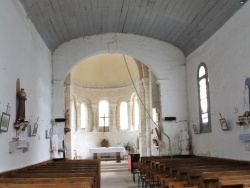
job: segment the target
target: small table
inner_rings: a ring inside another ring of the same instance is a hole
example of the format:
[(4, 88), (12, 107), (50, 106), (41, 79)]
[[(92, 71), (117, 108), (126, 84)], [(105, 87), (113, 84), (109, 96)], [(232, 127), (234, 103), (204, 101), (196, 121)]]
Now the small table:
[(138, 154), (128, 154), (128, 169), (133, 173), (134, 168), (133, 164), (134, 162), (138, 162), (140, 159), (140, 154), (136, 153)]
[(93, 159), (97, 159), (97, 154), (100, 153), (116, 153), (116, 161), (117, 163), (121, 162), (121, 157), (120, 153), (123, 152), (124, 148), (125, 147), (98, 147), (94, 148), (90, 148), (89, 151), (92, 155), (93, 153)]

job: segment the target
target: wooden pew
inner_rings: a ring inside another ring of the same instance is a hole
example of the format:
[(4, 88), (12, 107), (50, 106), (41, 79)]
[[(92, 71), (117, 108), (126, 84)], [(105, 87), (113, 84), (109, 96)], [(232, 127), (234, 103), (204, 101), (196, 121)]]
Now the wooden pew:
[[(72, 187), (76, 188), (77, 187), (91, 187), (100, 188), (100, 160), (82, 160), (76, 161), (66, 160), (64, 161), (53, 161), (49, 163), (27, 167), (22, 169), (16, 170), (12, 173), (6, 174), (1, 177), (5, 177), (8, 179), (0, 178), (0, 187), (16, 187), (21, 188), (26, 184), (32, 184), (25, 187), (45, 187), (45, 182), (48, 187), (57, 187), (61, 188)], [(36, 182), (35, 185), (31, 182)]]
[(0, 178), (0, 188), (3, 187), (22, 187), (23, 185), (27, 186), (28, 183), (31, 187), (36, 187), (36, 185), (43, 185), (44, 187), (48, 185), (55, 185), (59, 187), (57, 188), (63, 188), (65, 184), (66, 185), (74, 186), (79, 184), (79, 186), (91, 188), (93, 188), (95, 183), (93, 177), (86, 177), (82, 178), (82, 177), (77, 178), (75, 177), (70, 178), (66, 177), (68, 178)]
[(250, 183), (244, 183), (243, 186), (243, 188), (250, 188)]
[[(249, 170), (249, 162), (223, 159), (209, 158), (204, 158), (199, 159), (193, 158), (170, 159), (154, 158), (146, 158), (143, 160), (147, 161), (147, 164), (153, 164), (159, 163), (160, 168), (157, 170), (165, 168), (165, 177), (167, 174), (166, 169), (170, 169), (171, 171), (170, 175), (176, 178), (176, 180), (185, 180), (187, 177), (189, 180), (189, 186), (193, 185), (196, 186), (199, 184), (203, 186), (203, 183), (201, 183), (201, 175), (204, 171), (204, 173), (208, 172), (214, 173), (218, 172), (218, 171), (223, 173), (232, 170), (236, 171), (240, 171)], [(160, 181), (164, 179), (164, 174), (159, 174), (156, 169), (155, 173), (161, 179)], [(207, 184), (207, 187), (209, 187), (209, 184)], [(151, 166), (152, 169), (154, 165)], [(179, 173), (179, 177), (177, 176), (178, 174)], [(178, 173), (174, 173), (177, 171)], [(246, 186), (249, 184), (245, 184)], [(152, 172), (154, 173), (153, 169)]]
[(250, 184), (250, 180), (248, 179), (242, 179), (240, 180), (219, 180), (219, 182), (218, 187), (221, 188), (227, 188), (231, 187), (236, 188), (240, 188), (244, 187), (245, 184), (246, 186)]
[(7, 183), (14, 183), (18, 184), (33, 183), (66, 183), (83, 182), (94, 182), (94, 177), (68, 177), (66, 178), (0, 178), (0, 184)]
[(209, 172), (216, 174), (218, 172), (226, 173), (228, 171), (240, 171), (245, 170), (247, 169), (225, 167), (223, 168), (207, 169), (203, 169), (198, 172), (197, 171), (192, 174), (188, 175), (189, 186), (190, 185), (199, 185), (199, 187), (213, 187), (215, 182), (213, 182), (218, 180), (210, 179), (206, 179), (204, 182), (204, 179), (202, 177), (202, 173)]
[(202, 172), (201, 179), (201, 187), (205, 188), (212, 187), (218, 187), (219, 178), (221, 180), (229, 180), (246, 179), (250, 179), (250, 170), (228, 170), (230, 171), (226, 171), (210, 172)]
[(52, 184), (54, 183), (48, 184), (50, 183), (42, 184), (44, 183), (38, 184), (29, 184), (31, 183), (24, 184), (20, 184), (9, 183), (5, 184), (0, 184), (0, 188), (45, 188), (43, 187), (50, 188), (92, 188), (92, 186), (88, 184), (84, 183), (60, 183)]
[(172, 188), (183, 187), (187, 186), (187, 182), (185, 181), (177, 181), (173, 182), (168, 182), (168, 188)]

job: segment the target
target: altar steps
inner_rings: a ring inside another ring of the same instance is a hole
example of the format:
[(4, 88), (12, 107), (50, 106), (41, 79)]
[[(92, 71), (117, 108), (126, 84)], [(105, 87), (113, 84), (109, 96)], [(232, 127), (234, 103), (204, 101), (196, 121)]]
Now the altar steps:
[(113, 172), (124, 171), (128, 171), (128, 164), (126, 160), (122, 160), (121, 163), (116, 163), (116, 161), (101, 161), (101, 172)]

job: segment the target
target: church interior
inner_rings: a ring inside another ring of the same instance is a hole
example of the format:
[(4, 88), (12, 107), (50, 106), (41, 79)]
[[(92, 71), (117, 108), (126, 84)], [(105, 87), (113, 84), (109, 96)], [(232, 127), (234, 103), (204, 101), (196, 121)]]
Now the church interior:
[[(248, 170), (250, 151), (250, 68), (249, 64), (250, 56), (250, 2), (246, 0), (210, 0), (204, 1), (176, 0), (48, 0), (3, 0), (0, 7), (0, 108), (1, 112), (0, 123), (0, 138), (2, 142), (0, 156), (0, 188), (5, 178), (11, 174), (22, 174), (18, 170), (46, 163), (51, 166), (55, 163), (61, 167), (70, 163), (70, 168), (87, 167), (92, 170), (104, 160), (120, 162), (130, 160), (136, 153), (140, 158), (132, 166), (132, 175), (154, 188), (154, 180), (147, 181), (142, 175), (143, 164), (151, 160), (151, 165), (160, 164), (163, 159), (165, 165), (169, 162), (180, 164), (192, 163), (210, 163), (214, 161), (228, 165), (230, 160), (230, 168), (238, 170), (249, 178)], [(101, 187), (98, 175), (90, 187)], [(194, 181), (188, 185), (196, 186)], [(26, 187), (31, 186), (26, 182)], [(49, 179), (49, 175), (43, 177)], [(246, 182), (246, 188), (250, 182)]]

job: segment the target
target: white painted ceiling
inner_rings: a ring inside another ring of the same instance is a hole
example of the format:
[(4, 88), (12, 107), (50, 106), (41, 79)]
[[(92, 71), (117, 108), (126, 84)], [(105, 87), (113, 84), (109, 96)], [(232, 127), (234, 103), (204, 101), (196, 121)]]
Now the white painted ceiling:
[(29, 17), (52, 53), (59, 45), (72, 39), (106, 33), (128, 33), (140, 35), (153, 38), (170, 43), (179, 48), (187, 55), (192, 52), (210, 37), (237, 11), (244, 5), (240, 0), (20, 0), (24, 7)]

